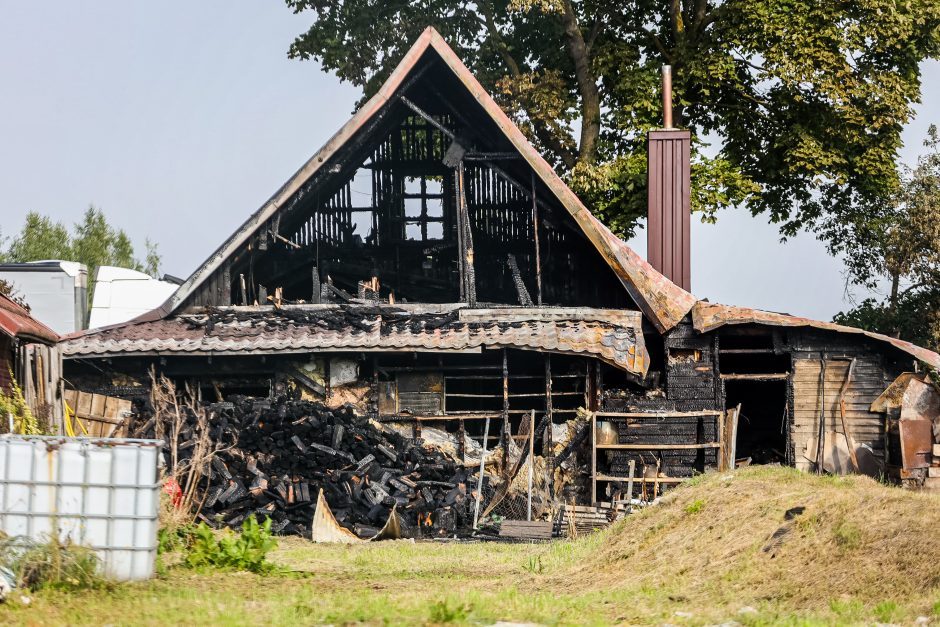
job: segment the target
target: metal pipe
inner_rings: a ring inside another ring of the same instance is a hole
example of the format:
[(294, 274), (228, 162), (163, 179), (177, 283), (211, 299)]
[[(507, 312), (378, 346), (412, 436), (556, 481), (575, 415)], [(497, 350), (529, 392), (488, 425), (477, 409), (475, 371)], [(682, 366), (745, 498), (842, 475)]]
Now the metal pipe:
[(664, 65), (662, 68), (662, 92), (663, 114), (663, 128), (668, 129), (673, 129), (673, 123), (672, 88), (672, 76), (671, 65)]

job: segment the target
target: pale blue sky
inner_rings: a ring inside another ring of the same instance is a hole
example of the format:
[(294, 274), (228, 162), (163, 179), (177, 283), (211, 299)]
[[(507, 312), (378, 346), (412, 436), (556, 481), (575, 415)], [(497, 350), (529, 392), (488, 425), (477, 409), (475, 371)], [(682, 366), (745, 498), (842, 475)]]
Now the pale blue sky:
[[(294, 36), (308, 28), (311, 17), (293, 15), (280, 0), (130, 2), (113, 0), (89, 2), (0, 2), (0, 230), (7, 236), (19, 229), (25, 211), (36, 210), (71, 224), (91, 202), (103, 209), (112, 221), (126, 229), (142, 252), (146, 236), (159, 243), (165, 271), (186, 278), (253, 210), (257, 209), (350, 115), (359, 91), (322, 72), (316, 63), (287, 60), (286, 51)], [(725, 211), (716, 225), (693, 224), (693, 292), (714, 301), (751, 306), (827, 319), (846, 306), (841, 262), (829, 257), (820, 244), (807, 234), (781, 245), (775, 228), (742, 212)], [(904, 160), (914, 161), (929, 123), (940, 121), (935, 103), (940, 96), (940, 63), (925, 64), (925, 102), (905, 134)], [(635, 248), (643, 255), (645, 247), (642, 235)]]

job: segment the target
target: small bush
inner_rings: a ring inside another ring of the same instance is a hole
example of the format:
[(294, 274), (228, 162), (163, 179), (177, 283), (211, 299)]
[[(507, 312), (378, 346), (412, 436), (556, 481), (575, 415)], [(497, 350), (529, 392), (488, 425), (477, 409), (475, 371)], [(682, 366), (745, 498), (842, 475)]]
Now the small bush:
[(698, 499), (691, 503), (685, 507), (685, 512), (690, 515), (693, 515), (698, 513), (703, 509), (705, 504), (704, 500)]
[(107, 582), (99, 573), (99, 559), (92, 549), (66, 541), (62, 542), (57, 538), (50, 538), (43, 542), (33, 542), (19, 538), (12, 538), (4, 541), (0, 547), (0, 563), (14, 573), (18, 587), (36, 590), (45, 588), (73, 590), (102, 587)]
[(468, 608), (462, 605), (450, 605), (446, 599), (435, 602), (430, 606), (429, 619), (431, 623), (442, 623), (461, 622), (466, 621), (469, 613)]
[(261, 574), (270, 573), (277, 567), (266, 559), (267, 554), (278, 545), (271, 532), (271, 520), (267, 519), (260, 525), (254, 517), (250, 517), (243, 523), (240, 535), (227, 530), (219, 535), (204, 523), (195, 528), (189, 527), (182, 528), (177, 532), (183, 534), (182, 542), (185, 555), (184, 562), (186, 566), (197, 569), (209, 567), (236, 570), (244, 570)]

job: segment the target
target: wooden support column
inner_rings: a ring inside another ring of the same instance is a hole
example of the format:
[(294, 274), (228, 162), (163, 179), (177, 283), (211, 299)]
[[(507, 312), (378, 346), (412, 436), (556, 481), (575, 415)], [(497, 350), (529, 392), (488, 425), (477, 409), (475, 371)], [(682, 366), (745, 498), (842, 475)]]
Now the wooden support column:
[(596, 413), (592, 411), (591, 416), (590, 434), (591, 432), (591, 505), (595, 506), (597, 501), (596, 497), (597, 483), (597, 468), (596, 455), (597, 451), (596, 428)]
[(462, 159), (456, 168), (456, 189), (458, 216), (458, 235), (459, 253), (463, 261), (462, 266), (462, 272), (463, 286), (462, 293), (464, 300), (472, 307), (476, 306), (476, 295), (473, 240), (466, 196), (464, 170), (464, 164)]
[(502, 368), (503, 390), (503, 423), (501, 435), (501, 444), (503, 447), (503, 466), (505, 467), (508, 460), (508, 446), (509, 418), (509, 403), (508, 380), (508, 361), (506, 349), (502, 349)]
[(534, 251), (535, 259), (536, 283), (536, 302), (538, 306), (542, 306), (543, 302), (541, 269), (540, 250), (539, 224), (538, 215), (538, 208), (536, 196), (536, 186), (534, 170), (531, 175), (532, 222), (533, 226)]
[(545, 374), (545, 406), (546, 430), (543, 437), (543, 445), (546, 464), (547, 482), (550, 500), (554, 498), (554, 462), (553, 439), (553, 412), (552, 389), (552, 381), (551, 358), (550, 354), (545, 354), (544, 358)]

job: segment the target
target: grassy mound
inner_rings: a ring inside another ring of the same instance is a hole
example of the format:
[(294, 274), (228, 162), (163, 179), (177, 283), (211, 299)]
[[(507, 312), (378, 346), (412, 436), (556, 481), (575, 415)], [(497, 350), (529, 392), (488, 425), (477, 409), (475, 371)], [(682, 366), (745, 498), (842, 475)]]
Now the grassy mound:
[(586, 552), (562, 575), (567, 585), (658, 591), (691, 607), (734, 608), (772, 605), (781, 610), (805, 612), (816, 615), (834, 613), (833, 618), (896, 620), (940, 611), (940, 544), (935, 533), (940, 516), (940, 496), (884, 486), (865, 477), (818, 477), (779, 467), (758, 467), (727, 474), (709, 473), (670, 493), (660, 507), (653, 507), (618, 524), (591, 550)]

